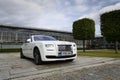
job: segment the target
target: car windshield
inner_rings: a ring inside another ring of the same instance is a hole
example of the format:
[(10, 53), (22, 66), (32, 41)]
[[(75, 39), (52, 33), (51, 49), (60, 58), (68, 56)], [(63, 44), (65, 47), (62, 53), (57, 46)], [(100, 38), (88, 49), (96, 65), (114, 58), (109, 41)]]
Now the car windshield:
[(34, 41), (54, 41), (57, 40), (53, 37), (49, 36), (34, 36)]

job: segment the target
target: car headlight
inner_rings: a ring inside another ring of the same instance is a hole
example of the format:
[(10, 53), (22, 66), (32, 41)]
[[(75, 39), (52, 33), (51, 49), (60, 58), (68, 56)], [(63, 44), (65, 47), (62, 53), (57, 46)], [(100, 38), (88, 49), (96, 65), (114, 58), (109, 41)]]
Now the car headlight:
[(55, 46), (52, 44), (45, 44), (45, 47), (50, 48)]

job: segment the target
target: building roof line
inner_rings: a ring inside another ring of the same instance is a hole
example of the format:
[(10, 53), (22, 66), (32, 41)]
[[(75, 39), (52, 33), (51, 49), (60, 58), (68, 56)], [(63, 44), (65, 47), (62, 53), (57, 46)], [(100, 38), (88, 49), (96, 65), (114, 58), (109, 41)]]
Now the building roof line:
[(0, 27), (13, 28), (25, 29), (34, 30), (39, 30), (46, 31), (55, 32), (66, 33), (71, 34), (73, 32), (64, 31), (54, 30), (48, 29), (36, 28), (29, 27), (17, 26), (5, 25), (0, 25)]

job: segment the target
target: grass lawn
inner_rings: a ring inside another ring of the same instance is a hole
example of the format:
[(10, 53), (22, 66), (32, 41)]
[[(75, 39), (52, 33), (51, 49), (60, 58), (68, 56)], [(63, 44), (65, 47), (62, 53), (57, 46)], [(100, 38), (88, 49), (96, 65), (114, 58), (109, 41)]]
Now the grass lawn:
[(120, 50), (119, 50), (117, 55), (114, 50), (108, 50), (110, 49), (106, 50), (87, 50), (86, 52), (82, 52), (82, 50), (80, 51), (78, 51), (78, 56), (87, 56), (100, 57), (107, 57), (116, 58), (120, 58)]

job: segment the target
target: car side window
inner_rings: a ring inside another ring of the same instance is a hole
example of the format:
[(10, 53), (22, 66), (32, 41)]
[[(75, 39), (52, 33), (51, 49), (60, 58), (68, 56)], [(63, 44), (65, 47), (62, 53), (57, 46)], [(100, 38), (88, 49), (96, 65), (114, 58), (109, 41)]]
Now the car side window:
[(43, 37), (41, 37), (35, 36), (34, 39), (34, 41), (39, 41), (44, 40)]

